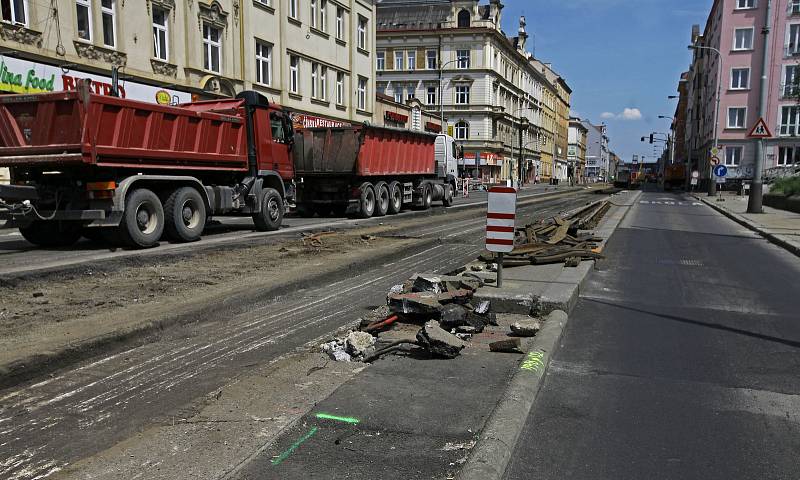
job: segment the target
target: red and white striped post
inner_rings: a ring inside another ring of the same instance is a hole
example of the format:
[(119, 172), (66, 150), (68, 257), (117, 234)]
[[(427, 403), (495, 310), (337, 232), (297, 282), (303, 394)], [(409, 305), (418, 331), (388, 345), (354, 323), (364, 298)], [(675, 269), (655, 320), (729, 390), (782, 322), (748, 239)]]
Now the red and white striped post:
[(494, 187), (489, 190), (488, 200), (486, 236), (486, 250), (498, 253), (497, 272), (497, 288), (502, 287), (503, 254), (513, 251), (514, 245), (517, 191), (513, 188), (505, 187)]

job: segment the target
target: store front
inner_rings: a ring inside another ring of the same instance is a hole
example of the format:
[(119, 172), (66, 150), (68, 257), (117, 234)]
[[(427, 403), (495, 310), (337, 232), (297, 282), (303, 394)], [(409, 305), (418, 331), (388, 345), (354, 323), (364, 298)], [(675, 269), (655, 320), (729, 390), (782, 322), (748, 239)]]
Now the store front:
[(459, 163), (459, 173), (461, 177), (468, 176), (471, 178), (480, 180), (483, 183), (492, 184), (496, 184), (500, 182), (503, 157), (495, 153), (481, 152), (464, 152), (464, 158)]

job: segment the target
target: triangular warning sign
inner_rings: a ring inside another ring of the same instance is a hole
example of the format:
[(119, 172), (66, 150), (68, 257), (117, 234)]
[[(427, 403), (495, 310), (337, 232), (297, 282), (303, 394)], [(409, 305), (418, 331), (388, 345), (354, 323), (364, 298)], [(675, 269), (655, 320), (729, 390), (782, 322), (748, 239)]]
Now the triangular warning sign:
[(753, 127), (748, 134), (748, 138), (770, 138), (773, 136), (763, 118), (759, 118), (758, 122)]

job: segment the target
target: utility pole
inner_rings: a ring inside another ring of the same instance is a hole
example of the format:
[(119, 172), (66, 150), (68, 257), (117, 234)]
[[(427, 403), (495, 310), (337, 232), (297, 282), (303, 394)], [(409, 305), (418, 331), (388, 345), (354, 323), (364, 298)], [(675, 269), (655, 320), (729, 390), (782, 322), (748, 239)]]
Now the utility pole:
[[(763, 213), (763, 180), (762, 182), (765, 144), (763, 139), (756, 139), (756, 150), (753, 181), (750, 189), (747, 212), (750, 213)], [(762, 69), (760, 83), (760, 93), (759, 118), (765, 118), (767, 109), (768, 93), (769, 44), (769, 39), (771, 27), (771, 0), (766, 0), (766, 10), (764, 27), (762, 31), (763, 35), (763, 52)]]

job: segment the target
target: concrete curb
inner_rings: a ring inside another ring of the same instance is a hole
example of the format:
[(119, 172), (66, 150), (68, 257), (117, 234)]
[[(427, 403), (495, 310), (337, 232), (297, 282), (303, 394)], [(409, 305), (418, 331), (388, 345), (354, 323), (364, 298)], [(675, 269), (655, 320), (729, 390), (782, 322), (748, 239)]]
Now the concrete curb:
[(559, 344), (568, 320), (568, 314), (557, 309), (548, 315), (542, 328), (536, 336), (518, 371), (513, 377), (509, 386), (500, 402), (492, 413), (482, 433), (478, 443), (458, 477), (461, 480), (484, 480), (501, 479), (510, 460), (542, 383), (549, 363)]
[(800, 245), (794, 243), (783, 239), (780, 236), (767, 232), (759, 226), (738, 214), (723, 208), (704, 198), (694, 195), (693, 197), (730, 219), (743, 226), (757, 233), (771, 243), (784, 249), (795, 255), (800, 256)]
[[(498, 480), (502, 479), (544, 379), (550, 360), (557, 350), (568, 320), (568, 315), (576, 306), (580, 292), (595, 264), (595, 260), (582, 262), (579, 267), (564, 271), (547, 289), (544, 294), (534, 300), (534, 313), (547, 316), (541, 331), (537, 334), (525, 355), (520, 368), (514, 375), (502, 399), (489, 418), (478, 442), (458, 476), (458, 480)], [(611, 211), (594, 232), (603, 239), (600, 245), (601, 251), (643, 192), (637, 190), (626, 204), (612, 204), (619, 209)]]

